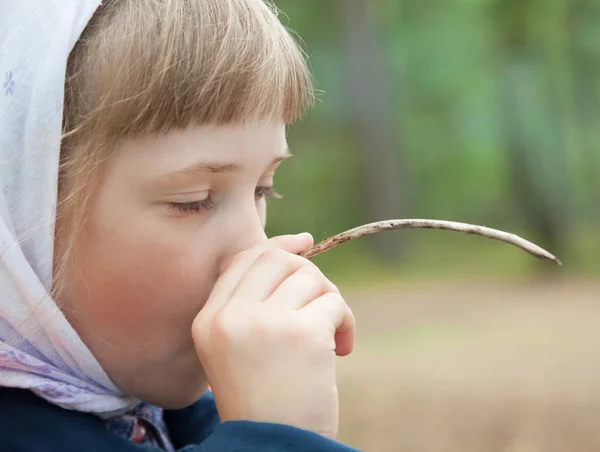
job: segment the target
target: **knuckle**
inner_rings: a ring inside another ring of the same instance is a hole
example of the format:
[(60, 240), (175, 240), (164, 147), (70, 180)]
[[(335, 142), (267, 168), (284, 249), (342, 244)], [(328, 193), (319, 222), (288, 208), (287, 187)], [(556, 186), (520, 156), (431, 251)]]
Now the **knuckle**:
[(343, 295), (342, 297), (341, 292), (338, 286), (330, 280), (328, 280), (328, 284), (330, 287), (330, 292), (333, 293), (337, 294), (341, 297), (343, 298)]
[(329, 292), (324, 295), (324, 296), (327, 300), (338, 308), (344, 308), (348, 305), (347, 304), (343, 296), (338, 292)]
[(310, 278), (316, 283), (321, 284), (324, 288), (324, 293), (328, 293), (330, 292), (339, 294), (340, 292), (339, 288), (329, 279), (325, 275), (321, 270), (321, 269), (312, 263), (309, 263), (297, 271), (302, 277), (307, 279)]
[(206, 323), (205, 317), (199, 314), (194, 320), (192, 323), (192, 329), (191, 327), (192, 335), (193, 337), (200, 338), (204, 338), (206, 329), (205, 327)]
[(308, 280), (316, 282), (322, 282), (324, 276), (320, 269), (313, 265), (304, 265), (297, 271), (297, 275), (304, 280)]
[(243, 332), (243, 325), (239, 320), (239, 316), (229, 315), (228, 310), (223, 309), (213, 317), (208, 327), (209, 332), (211, 337), (215, 338), (217, 340), (231, 340), (234, 336)]
[(304, 258), (300, 258), (302, 261), (302, 266), (301, 271), (308, 273), (308, 274), (317, 276), (324, 277), (324, 275), (320, 269), (315, 265), (312, 262), (308, 261), (304, 262)]
[(279, 248), (272, 249), (266, 250), (262, 253), (258, 259), (262, 264), (271, 265), (275, 265), (285, 268), (289, 272), (295, 271), (297, 269), (302, 265), (301, 262), (297, 256)]
[(229, 323), (226, 317), (222, 314), (218, 314), (213, 317), (212, 321), (209, 322), (208, 326), (211, 336), (222, 337), (220, 336), (226, 335), (229, 328)]
[(263, 251), (260, 256), (260, 260), (274, 260), (279, 261), (288, 258), (291, 254), (280, 248), (270, 248)]
[(305, 266), (301, 266), (300, 268), (292, 270), (286, 280), (285, 284), (292, 290), (297, 290), (299, 295), (307, 290), (312, 291), (318, 291), (321, 293), (325, 292), (324, 281), (319, 270)]

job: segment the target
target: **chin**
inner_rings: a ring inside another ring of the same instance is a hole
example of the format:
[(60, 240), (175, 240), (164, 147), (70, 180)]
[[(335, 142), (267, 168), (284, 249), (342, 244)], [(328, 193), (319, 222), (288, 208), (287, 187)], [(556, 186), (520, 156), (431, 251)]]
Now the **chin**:
[(179, 409), (187, 407), (195, 402), (205, 393), (209, 386), (208, 380), (194, 352), (191, 359), (186, 359), (187, 354), (183, 354), (176, 359), (166, 363), (164, 361), (160, 366), (136, 372), (135, 380), (127, 392), (147, 403), (167, 409)]
[[(200, 385), (182, 385), (178, 391), (167, 391), (137, 396), (142, 400), (147, 403), (158, 406), (165, 409), (172, 410), (182, 409), (191, 405), (197, 401), (207, 390), (209, 386), (207, 382)], [(185, 391), (181, 391), (181, 388), (185, 388)]]

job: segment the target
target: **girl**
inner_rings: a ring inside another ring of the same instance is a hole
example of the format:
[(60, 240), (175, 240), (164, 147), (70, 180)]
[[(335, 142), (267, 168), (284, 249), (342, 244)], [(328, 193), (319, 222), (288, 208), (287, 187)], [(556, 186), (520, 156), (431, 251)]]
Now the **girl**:
[(0, 2), (0, 274), (0, 450), (5, 451), (262, 451), (352, 450), (335, 441), (338, 424), (338, 402), (335, 375), (335, 356), (352, 352), (355, 319), (334, 284), (300, 254), (313, 244), (309, 234), (265, 238), (266, 199), (273, 195), (273, 179), (278, 166), (289, 157), (284, 130), (312, 103), (310, 79), (301, 51), (263, 0), (104, 0), (21, 0)]

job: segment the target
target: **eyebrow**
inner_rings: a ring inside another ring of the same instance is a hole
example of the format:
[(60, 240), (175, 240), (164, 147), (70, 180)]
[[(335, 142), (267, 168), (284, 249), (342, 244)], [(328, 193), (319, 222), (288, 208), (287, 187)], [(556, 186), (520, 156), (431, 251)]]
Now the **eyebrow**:
[[(215, 174), (228, 173), (241, 171), (242, 166), (234, 163), (221, 163), (199, 162), (160, 177), (163, 181), (191, 177), (206, 173)], [(286, 144), (284, 154), (275, 158), (270, 164), (270, 166), (274, 165), (293, 156)]]

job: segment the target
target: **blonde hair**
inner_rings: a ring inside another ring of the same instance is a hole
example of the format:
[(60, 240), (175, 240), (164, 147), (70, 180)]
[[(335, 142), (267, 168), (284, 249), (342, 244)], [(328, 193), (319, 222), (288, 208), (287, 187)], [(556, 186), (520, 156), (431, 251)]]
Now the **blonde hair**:
[(167, 132), (196, 125), (214, 124), (218, 125), (242, 123), (251, 119), (270, 119), (292, 124), (312, 104), (314, 92), (303, 52), (278, 19), (275, 7), (262, 0), (105, 0), (97, 10), (70, 54), (65, 85), (65, 102), (59, 176), (59, 191), (56, 238), (60, 251), (55, 257), (54, 296), (60, 298), (62, 281), (107, 161), (119, 140)]

